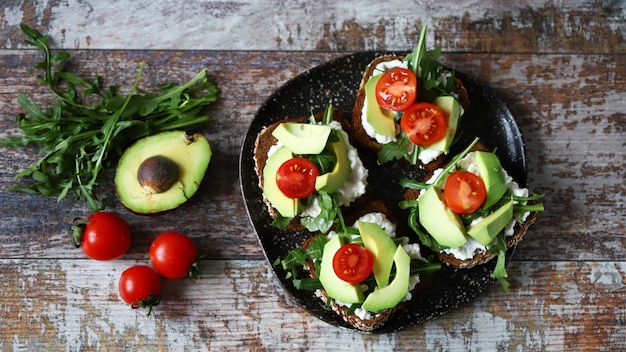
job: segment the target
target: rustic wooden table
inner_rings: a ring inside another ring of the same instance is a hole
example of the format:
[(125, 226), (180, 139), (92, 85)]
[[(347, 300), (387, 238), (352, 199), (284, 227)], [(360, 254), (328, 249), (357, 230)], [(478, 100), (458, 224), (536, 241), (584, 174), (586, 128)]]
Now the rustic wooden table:
[[(121, 259), (104, 263), (90, 260), (72, 246), (67, 230), (73, 218), (90, 214), (85, 203), (6, 191), (15, 174), (37, 159), (36, 148), (0, 148), (0, 347), (1, 351), (166, 350), (455, 350), (590, 350), (613, 351), (626, 349), (626, 112), (626, 3), (622, 1), (580, 0), (564, 2), (533, 0), (514, 6), (501, 1), (378, 2), (374, 0), (323, 2), (257, 0), (248, 2), (150, 0), (94, 1), (5, 1), (0, 19), (0, 136), (16, 133), (17, 92), (23, 92), (40, 104), (53, 99), (28, 71), (42, 56), (24, 44), (18, 23), (26, 23), (51, 36), (54, 46), (71, 52), (73, 73), (103, 76), (107, 83), (132, 83), (140, 61), (147, 62), (142, 85), (148, 89), (166, 81), (185, 81), (205, 66), (220, 90), (220, 100), (210, 108), (214, 118), (205, 129), (215, 154), (197, 197), (173, 212), (151, 217), (133, 215), (118, 203), (111, 185), (113, 169), (102, 178), (102, 193), (111, 200), (108, 209), (128, 219), (134, 234), (131, 250)], [(431, 321), (390, 334), (365, 334), (330, 325), (308, 314), (280, 286), (266, 260), (246, 213), (238, 179), (239, 154), (244, 135), (258, 108), (281, 85), (306, 70), (349, 53), (367, 50), (411, 50), (421, 25), (429, 25), (429, 45), (443, 48), (443, 62), (488, 83), (509, 106), (526, 140), (529, 188), (545, 196), (545, 210), (520, 244), (509, 267), (511, 290), (505, 293), (497, 285), (452, 312)], [(192, 236), (206, 256), (200, 265), (204, 276), (198, 281), (166, 281), (162, 301), (149, 318), (123, 304), (116, 293), (119, 274), (130, 265), (148, 262), (147, 249), (153, 237), (166, 230), (178, 230)]]

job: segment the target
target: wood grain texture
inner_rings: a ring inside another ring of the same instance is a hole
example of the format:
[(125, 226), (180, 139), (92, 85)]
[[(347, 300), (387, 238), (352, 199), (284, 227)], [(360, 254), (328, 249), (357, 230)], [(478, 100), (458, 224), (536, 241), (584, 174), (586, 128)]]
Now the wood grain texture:
[[(520, 259), (548, 258), (558, 260), (622, 260), (626, 238), (624, 163), (626, 156), (624, 141), (626, 104), (622, 99), (626, 91), (626, 65), (622, 56), (574, 55), (532, 55), (452, 54), (445, 57), (447, 63), (490, 84), (508, 104), (517, 120), (526, 143), (530, 188), (535, 192), (546, 194), (546, 210), (529, 232), (518, 253)], [(220, 99), (211, 109), (214, 118), (207, 128), (206, 135), (212, 143), (215, 155), (198, 197), (176, 211), (154, 218), (150, 218), (129, 214), (115, 201), (110, 172), (102, 182), (104, 196), (111, 200), (111, 209), (124, 214), (140, 234), (137, 245), (145, 245), (159, 231), (171, 229), (173, 224), (198, 239), (211, 258), (260, 258), (262, 253), (247, 221), (238, 183), (238, 157), (244, 135), (255, 112), (267, 97), (284, 82), (309, 68), (337, 57), (338, 53), (311, 52), (306, 55), (294, 55), (288, 52), (144, 51), (73, 51), (73, 71), (87, 75), (100, 74), (106, 77), (108, 83), (131, 82), (140, 61), (147, 62), (143, 83), (146, 90), (166, 80), (184, 81), (205, 66), (209, 68), (211, 77), (221, 89)], [(0, 197), (5, 223), (18, 232), (2, 239), (4, 256), (72, 256), (81, 254), (66, 251), (66, 228), (75, 216), (85, 216), (85, 209), (69, 200), (57, 206), (54, 199), (3, 192)], [(0, 135), (13, 132), (13, 117), (19, 110), (14, 103), (18, 91), (29, 91), (34, 101), (45, 102), (49, 97), (28, 74), (28, 68), (35, 64), (35, 51), (12, 52), (0, 52), (0, 59), (9, 69), (0, 74), (0, 115)], [(1, 171), (0, 187), (10, 186), (14, 174), (36, 160), (36, 149), (2, 149), (0, 163), (9, 166)], [(23, 233), (37, 233), (37, 241), (24, 252), (19, 240)], [(22, 212), (19, 204), (28, 204), (39, 217), (34, 218)], [(61, 217), (47, 211), (55, 206), (66, 210)], [(190, 219), (182, 225), (175, 218)]]
[(0, 349), (5, 350), (62, 350), (66, 346), (79, 346), (86, 350), (150, 350), (177, 351), (200, 350), (322, 350), (355, 351), (439, 350), (452, 351), (483, 350), (540, 350), (549, 351), (578, 350), (615, 351), (614, 347), (626, 345), (626, 318), (625, 291), (626, 267), (624, 263), (538, 261), (514, 263), (509, 270), (513, 275), (511, 292), (505, 293), (496, 287), (486, 295), (444, 317), (392, 334), (362, 334), (329, 325), (309, 315), (295, 304), (276, 283), (266, 263), (261, 261), (203, 261), (204, 278), (194, 282), (165, 282), (162, 302), (148, 319), (142, 310), (134, 311), (120, 301), (117, 294), (117, 277), (125, 268), (138, 262), (126, 260), (102, 263), (85, 260), (0, 260), (0, 278), (5, 284), (0, 294), (2, 321), (0, 328)]
[[(128, 90), (142, 61), (147, 63), (141, 85), (148, 91), (167, 81), (185, 82), (205, 66), (220, 90), (220, 98), (210, 109), (213, 118), (204, 131), (215, 153), (197, 197), (170, 213), (148, 217), (131, 214), (117, 202), (112, 185), (113, 169), (103, 175), (101, 193), (110, 200), (108, 209), (121, 214), (133, 228), (132, 248), (122, 259), (110, 262), (92, 262), (70, 244), (68, 229), (73, 217), (89, 215), (84, 203), (6, 191), (15, 174), (38, 159), (36, 148), (0, 148), (0, 351), (114, 350), (186, 351), (195, 350), (241, 351), (353, 350), (504, 351), (611, 351), (626, 350), (626, 90), (626, 4), (623, 0), (527, 1), (385, 1), (228, 1), (120, 0), (114, 1), (4, 0), (0, 18), (0, 137), (16, 133), (17, 92), (25, 92), (35, 103), (49, 104), (53, 98), (28, 72), (41, 58), (40, 53), (24, 46), (19, 24), (25, 22), (52, 36), (54, 46), (72, 53), (71, 72), (103, 76), (106, 84), (118, 84)], [(421, 25), (429, 25), (428, 46), (442, 46), (444, 63), (488, 83), (510, 108), (526, 141), (529, 188), (545, 195), (545, 210), (521, 242), (509, 267), (511, 290), (506, 294), (496, 284), (488, 293), (440, 318), (391, 334), (363, 334), (328, 325), (301, 308), (277, 282), (247, 218), (238, 178), (240, 148), (249, 125), (260, 106), (279, 86), (306, 70), (343, 55), (362, 50), (412, 50)], [(201, 263), (203, 278), (197, 281), (165, 281), (163, 299), (150, 318), (125, 306), (118, 297), (117, 281), (122, 271), (134, 264), (148, 262), (147, 246), (159, 233), (172, 230), (188, 233), (206, 256)]]
[(413, 48), (421, 26), (426, 25), (430, 28), (429, 42), (447, 51), (474, 52), (625, 53), (626, 24), (623, 20), (626, 3), (618, 0), (586, 0), (566, 1), (532, 0), (514, 2), (500, 1), (467, 1), (441, 0), (436, 2), (392, 0), (381, 2), (375, 0), (353, 1), (293, 1), (271, 0), (243, 1), (189, 1), (167, 0), (155, 2), (149, 0), (99, 1), (92, 0), (73, 2), (58, 0), (39, 1), (27, 0), (5, 0), (6, 5), (0, 11), (0, 48), (21, 48), (23, 41), (18, 24), (23, 22), (49, 33), (58, 47), (80, 49), (193, 49), (236, 50), (322, 50), (345, 51), (372, 50), (408, 50)]

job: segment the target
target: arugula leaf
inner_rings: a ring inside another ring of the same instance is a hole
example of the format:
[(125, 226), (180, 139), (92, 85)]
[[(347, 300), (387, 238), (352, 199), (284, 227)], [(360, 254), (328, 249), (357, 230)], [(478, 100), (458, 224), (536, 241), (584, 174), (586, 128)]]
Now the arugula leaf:
[(331, 171), (332, 171), (336, 163), (336, 158), (335, 154), (327, 150), (325, 150), (318, 154), (310, 154), (301, 156), (306, 158), (315, 164), (318, 169), (319, 173), (322, 175)]
[(23, 136), (10, 136), (0, 140), (0, 146), (21, 147), (38, 145), (42, 156), (36, 163), (18, 173), (14, 179), (24, 181), (9, 188), (10, 190), (57, 197), (58, 202), (72, 192), (80, 200), (84, 199), (92, 211), (105, 209), (105, 202), (97, 199), (96, 189), (100, 175), (104, 169), (113, 166), (126, 147), (141, 138), (164, 131), (177, 130), (189, 131), (199, 128), (211, 120), (211, 116), (201, 110), (217, 99), (217, 88), (208, 80), (206, 67), (188, 82), (182, 85), (171, 83), (158, 86), (159, 92), (147, 93), (138, 88), (144, 67), (142, 62), (128, 95), (118, 95), (116, 86), (103, 87), (100, 78), (85, 79), (64, 70), (65, 62), (71, 58), (68, 52), (59, 52), (53, 55), (48, 44), (49, 38), (22, 23), (21, 29), (28, 38), (25, 42), (42, 50), (44, 58), (31, 69), (31, 73), (41, 70), (35, 77), (41, 84), (45, 84), (56, 99), (51, 106), (42, 108), (31, 102), (25, 94), (19, 93), (16, 101), (26, 112), (17, 115), (16, 122), (22, 132)]
[(285, 217), (281, 215), (281, 214), (277, 212), (272, 222), (272, 226), (276, 227), (278, 229), (282, 230), (286, 228), (289, 223), (293, 220), (293, 217)]
[(332, 194), (329, 194), (325, 192), (317, 192), (318, 200), (321, 211), (317, 217), (305, 217), (301, 218), (301, 222), (309, 231), (327, 233), (333, 225), (340, 225), (341, 229), (337, 229), (337, 232), (341, 232), (345, 228), (345, 224), (343, 224), (343, 217), (338, 202), (336, 193)]
[(310, 242), (308, 247), (304, 250), (297, 248), (290, 250), (284, 258), (277, 258), (273, 264), (274, 267), (281, 266), (286, 273), (285, 279), (292, 279), (293, 284), (297, 289), (314, 290), (322, 287), (321, 284), (317, 278), (298, 279), (298, 270), (304, 266), (307, 260), (313, 261), (316, 265), (316, 272), (319, 272), (319, 263), (322, 257), (324, 246), (328, 240), (325, 235), (318, 235)]
[(292, 281), (296, 289), (311, 291), (315, 291), (315, 290), (323, 288), (322, 284), (321, 283), (318, 278), (305, 278), (303, 279), (293, 279)]
[(410, 276), (416, 275), (420, 275), (420, 277), (428, 276), (429, 275), (440, 270), (441, 268), (441, 263), (437, 263), (433, 262), (434, 258), (430, 257), (432, 258), (428, 258), (426, 262), (418, 259), (411, 259), (410, 270)]
[(494, 269), (490, 275), (493, 278), (497, 279), (500, 283), (504, 291), (508, 291), (509, 285), (507, 280), (508, 274), (506, 270), (506, 237), (503, 230), (496, 237), (496, 242), (495, 246), (490, 249), (497, 252), (497, 258), (496, 265)]
[(406, 156), (409, 146), (410, 142), (408, 138), (405, 133), (400, 133), (395, 141), (383, 144), (381, 149), (377, 155), (377, 160), (378, 164), (383, 164), (393, 160), (401, 159)]

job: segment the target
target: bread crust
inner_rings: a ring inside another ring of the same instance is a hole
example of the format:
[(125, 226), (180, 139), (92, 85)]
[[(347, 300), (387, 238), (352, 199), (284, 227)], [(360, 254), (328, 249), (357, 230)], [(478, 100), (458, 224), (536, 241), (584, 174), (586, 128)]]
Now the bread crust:
[[(362, 111), (365, 101), (365, 86), (367, 82), (372, 76), (377, 65), (381, 63), (396, 60), (403, 60), (405, 56), (393, 55), (383, 55), (372, 60), (365, 70), (360, 83), (352, 115), (352, 122), (355, 139), (360, 146), (372, 151), (377, 152), (382, 149), (382, 145), (373, 138), (368, 135), (363, 126), (362, 119)], [(463, 108), (467, 110), (470, 104), (469, 96), (466, 88), (460, 79), (455, 78), (455, 85), (459, 100)], [(431, 171), (439, 167), (444, 161), (446, 156), (443, 154), (428, 164), (420, 164), (426, 169)], [(399, 132), (400, 127), (396, 124), (396, 131)]]

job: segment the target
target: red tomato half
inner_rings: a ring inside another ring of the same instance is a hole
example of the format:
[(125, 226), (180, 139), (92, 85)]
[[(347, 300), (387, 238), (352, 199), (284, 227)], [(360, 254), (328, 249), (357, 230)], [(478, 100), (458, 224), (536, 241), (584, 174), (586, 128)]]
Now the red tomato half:
[(440, 108), (433, 104), (425, 102), (421, 102), (415, 104), (407, 109), (404, 113), (401, 119), (401, 127), (404, 132), (414, 144), (422, 146), (428, 146), (442, 139), (446, 134), (448, 125), (446, 117)]
[(133, 308), (147, 308), (149, 316), (153, 307), (159, 305), (159, 297), (161, 290), (161, 280), (157, 272), (148, 266), (139, 265), (131, 267), (124, 271), (120, 277), (119, 286), (120, 297)]
[(381, 108), (394, 111), (403, 111), (414, 103), (417, 96), (417, 79), (413, 72), (404, 68), (397, 67), (389, 70), (383, 73), (376, 86), (376, 100)]
[(462, 214), (468, 214), (477, 210), (483, 203), (487, 194), (486, 188), (482, 178), (472, 173), (463, 171), (457, 171), (449, 175), (444, 186), (444, 195), (446, 203), (455, 213)]
[(337, 276), (342, 280), (351, 283), (358, 283), (363, 281), (372, 273), (374, 262), (373, 256), (366, 248), (354, 243), (349, 243), (342, 246), (335, 254), (333, 258), (333, 268)]
[(98, 212), (91, 215), (86, 222), (80, 222), (76, 221), (72, 227), (74, 244), (78, 246), (82, 247), (84, 253), (90, 258), (98, 260), (111, 260), (119, 257), (125, 253), (129, 248), (131, 243), (131, 238), (130, 229), (127, 223), (120, 217), (115, 214), (107, 212)]
[(152, 265), (157, 272), (164, 277), (170, 279), (179, 279), (188, 276), (197, 278), (199, 274), (195, 265), (198, 258), (197, 247), (195, 243), (190, 238), (183, 234), (176, 232), (167, 232), (158, 236), (152, 243), (149, 250), (149, 256)]
[(319, 171), (314, 163), (305, 158), (296, 157), (285, 161), (279, 168), (277, 172), (276, 179), (277, 185), (281, 192), (290, 198), (305, 198), (314, 193), (315, 187), (316, 177), (320, 175)]

